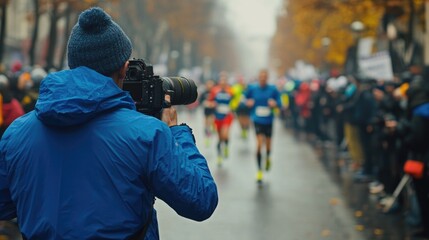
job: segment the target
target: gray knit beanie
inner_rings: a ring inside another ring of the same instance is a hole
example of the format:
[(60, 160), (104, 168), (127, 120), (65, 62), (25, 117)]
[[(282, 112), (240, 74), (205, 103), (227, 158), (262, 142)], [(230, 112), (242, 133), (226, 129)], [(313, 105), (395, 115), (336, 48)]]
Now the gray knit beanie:
[(68, 43), (68, 64), (71, 69), (82, 66), (90, 68), (104, 75), (108, 76), (119, 70), (130, 57), (132, 50), (132, 45), (130, 40), (118, 24), (115, 23), (108, 14), (98, 7), (94, 7), (84, 11), (80, 15), (77, 23), (73, 28)]

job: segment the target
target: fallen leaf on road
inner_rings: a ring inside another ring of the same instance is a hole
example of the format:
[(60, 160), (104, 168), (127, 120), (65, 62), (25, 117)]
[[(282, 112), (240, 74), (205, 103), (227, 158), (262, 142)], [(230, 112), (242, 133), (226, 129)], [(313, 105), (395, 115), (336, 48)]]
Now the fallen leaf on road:
[(365, 227), (362, 225), (356, 225), (355, 228), (357, 231), (364, 231)]
[(333, 206), (338, 205), (340, 201), (338, 198), (331, 198), (330, 200), (330, 204)]
[(358, 218), (363, 216), (363, 212), (359, 210), (357, 211), (355, 211), (355, 217), (359, 217)]
[(374, 234), (377, 236), (383, 235), (383, 230), (378, 228), (377, 228), (375, 229), (374, 230)]
[(331, 234), (330, 230), (326, 229), (325, 229), (321, 232), (321, 236), (324, 237), (329, 237)]

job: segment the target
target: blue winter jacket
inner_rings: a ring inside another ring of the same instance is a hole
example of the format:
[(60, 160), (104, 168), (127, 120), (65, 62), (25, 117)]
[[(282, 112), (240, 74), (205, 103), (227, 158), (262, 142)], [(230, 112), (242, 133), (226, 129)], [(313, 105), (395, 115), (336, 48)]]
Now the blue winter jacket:
[[(153, 206), (154, 196), (164, 201), (180, 215), (198, 221), (208, 219), (216, 208), (218, 201), (217, 189), (204, 157), (200, 154), (194, 142), (191, 130), (185, 126), (170, 127), (157, 119), (137, 112), (130, 96), (116, 85), (113, 80), (85, 67), (80, 67), (75, 69), (50, 74), (43, 80), (35, 110), (16, 120), (7, 130), (0, 143), (0, 220), (17, 218), (22, 233), (28, 239), (126, 239), (137, 232), (145, 223)], [(156, 214), (154, 211), (145, 239), (159, 239)]]

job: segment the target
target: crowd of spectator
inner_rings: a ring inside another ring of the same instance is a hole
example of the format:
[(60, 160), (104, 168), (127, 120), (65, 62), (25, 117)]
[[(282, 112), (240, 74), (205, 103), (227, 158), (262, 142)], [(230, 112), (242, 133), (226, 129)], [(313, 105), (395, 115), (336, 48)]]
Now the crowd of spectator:
[[(401, 194), (394, 204), (384, 211), (391, 211), (407, 206), (415, 199), (417, 203), (413, 208), (418, 213), (413, 221), (409, 220), (410, 224), (421, 227), (416, 229), (416, 236), (429, 237), (429, 173), (428, 168), (429, 154), (429, 85), (426, 81), (427, 77), (424, 73), (419, 74), (406, 72), (397, 76), (393, 80), (385, 81), (358, 75), (341, 75), (332, 74), (329, 78), (304, 81), (290, 78), (280, 87), (283, 91), (283, 100), (286, 106), (282, 115), (286, 127), (293, 129), (297, 136), (305, 136), (309, 141), (317, 146), (334, 146), (339, 156), (348, 155), (347, 168), (352, 174), (354, 182), (358, 184), (366, 183), (371, 194), (378, 194), (379, 204), (386, 204), (387, 199), (391, 199), (403, 176), (411, 176), (409, 187), (414, 190), (414, 194)], [(411, 162), (417, 164), (409, 168)]]
[(1, 107), (0, 116), (0, 138), (6, 129), (15, 119), (24, 114), (33, 110), (35, 106), (38, 97), (40, 84), (43, 78), (47, 75), (47, 71), (43, 68), (37, 65), (32, 67), (23, 65), (20, 60), (15, 60), (9, 67), (0, 70), (0, 109)]

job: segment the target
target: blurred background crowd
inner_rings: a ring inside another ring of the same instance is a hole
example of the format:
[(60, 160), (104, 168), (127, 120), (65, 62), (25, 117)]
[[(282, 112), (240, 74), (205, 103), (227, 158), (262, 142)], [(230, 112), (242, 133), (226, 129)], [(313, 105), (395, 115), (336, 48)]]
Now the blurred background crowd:
[[(191, 78), (201, 86), (200, 92), (204, 91), (206, 81), (216, 80), (219, 72), (226, 71), (235, 77), (230, 80), (231, 85), (241, 84), (243, 89), (254, 80), (259, 69), (268, 66), (273, 81), (282, 95), (282, 109), (277, 113), (281, 123), (299, 139), (307, 141), (317, 149), (334, 152), (333, 161), (345, 167), (357, 184), (368, 184), (368, 193), (378, 195), (377, 200), (385, 212), (406, 212), (406, 223), (422, 228), (421, 236), (429, 237), (429, 67), (429, 35), (427, 31), (429, 2), (422, 0), (293, 0), (266, 1), (274, 8), (267, 15), (273, 22), (273, 31), (269, 37), (263, 34), (247, 34), (244, 24), (235, 29), (239, 14), (230, 9), (233, 4), (227, 1), (191, 0), (182, 1), (154, 0), (106, 0), (102, 1), (92, 0), (77, 1), (69, 0), (0, 0), (0, 124), (2, 133), (14, 119), (34, 109), (40, 83), (49, 72), (66, 69), (66, 40), (79, 12), (91, 6), (102, 6), (118, 21), (133, 41), (133, 56), (145, 58), (154, 65), (155, 73), (162, 76), (177, 75)], [(256, 14), (263, 14), (264, 9), (255, 4), (256, 13), (246, 9), (244, 15), (254, 19), (254, 30), (267, 28), (267, 24), (258, 25)], [(411, 176), (412, 181), (407, 181), (406, 191), (395, 193), (404, 176)], [(251, 4), (240, 0), (239, 9)], [(417, 167), (405, 168), (414, 159)], [(197, 107), (196, 103), (187, 107), (191, 110)]]

